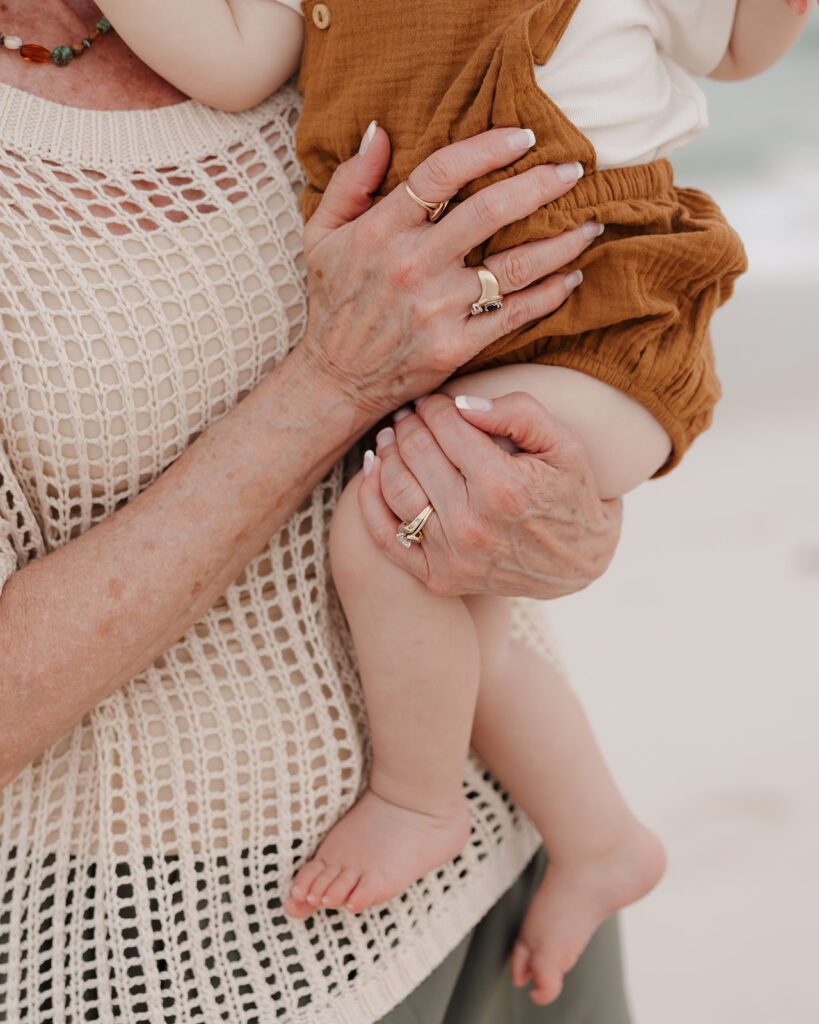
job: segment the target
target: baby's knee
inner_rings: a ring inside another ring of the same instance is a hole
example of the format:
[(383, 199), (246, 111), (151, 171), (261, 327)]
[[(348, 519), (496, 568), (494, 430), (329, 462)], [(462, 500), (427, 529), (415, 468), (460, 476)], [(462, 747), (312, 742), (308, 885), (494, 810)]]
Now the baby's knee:
[(362, 474), (358, 473), (343, 490), (332, 516), (329, 539), (330, 564), (334, 580), (338, 589), (342, 591), (348, 582), (359, 581), (369, 565), (383, 557), (367, 531), (360, 510), (357, 496)]

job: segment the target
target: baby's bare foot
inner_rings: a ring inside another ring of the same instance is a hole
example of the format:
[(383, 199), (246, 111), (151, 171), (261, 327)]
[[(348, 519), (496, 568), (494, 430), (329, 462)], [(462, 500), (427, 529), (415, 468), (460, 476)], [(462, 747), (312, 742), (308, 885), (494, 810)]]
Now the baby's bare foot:
[(471, 830), (466, 804), (460, 801), (451, 813), (440, 817), (412, 810), (390, 803), (368, 788), (349, 813), (336, 824), (323, 841), (314, 858), (300, 869), (294, 879), (284, 910), (290, 917), (307, 918), (319, 905), (333, 909), (345, 906), (354, 913), (398, 895), (424, 874), (451, 859), (462, 850)]
[(550, 861), (543, 880), (528, 910), (511, 957), (512, 982), (519, 987), (533, 981), (531, 1000), (538, 1005), (550, 1004), (561, 992), (564, 974), (572, 968), (598, 926), (616, 910), (638, 900), (656, 885), (664, 872), (666, 860), (664, 848), (657, 837), (642, 825), (635, 823), (621, 841), (597, 856), (570, 862)]

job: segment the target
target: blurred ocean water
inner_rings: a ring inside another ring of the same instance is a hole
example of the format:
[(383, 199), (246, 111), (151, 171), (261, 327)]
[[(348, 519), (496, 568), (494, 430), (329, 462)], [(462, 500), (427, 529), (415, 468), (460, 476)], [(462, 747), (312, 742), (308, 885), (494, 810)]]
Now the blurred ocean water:
[(703, 82), (709, 103), (710, 128), (693, 142), (676, 152), (672, 158), (679, 184), (703, 189), (714, 197), (746, 243), (752, 275), (771, 281), (811, 282), (819, 287), (819, 16), (815, 15), (799, 43), (780, 63), (759, 77), (738, 83)]

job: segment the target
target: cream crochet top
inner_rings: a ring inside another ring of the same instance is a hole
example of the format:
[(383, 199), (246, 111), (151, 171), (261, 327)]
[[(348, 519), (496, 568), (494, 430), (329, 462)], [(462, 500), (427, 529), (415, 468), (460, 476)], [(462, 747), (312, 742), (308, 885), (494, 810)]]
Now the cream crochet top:
[[(357, 796), (367, 768), (366, 720), (350, 640), (327, 573), (327, 526), (343, 477), (337, 466), (208, 613), (153, 665), (98, 706), (0, 792), (0, 1020), (156, 1024), (369, 1024), (382, 1016), (422, 981), (509, 886), (537, 846), (533, 830), (475, 759), (467, 765), (464, 782), (474, 821), (464, 854), (393, 901), (360, 916), (322, 911), (304, 923), (283, 916), (280, 899), (295, 869)], [(306, 309), (297, 196), (302, 181), (292, 145), (300, 98), (291, 85), (244, 115), (215, 112), (192, 101), (154, 111), (100, 112), (71, 109), (0, 86), (0, 586), (14, 571), (90, 528), (151, 483), (201, 431), (247, 393), (301, 337)], [(517, 632), (548, 653), (532, 605), (517, 602)]]

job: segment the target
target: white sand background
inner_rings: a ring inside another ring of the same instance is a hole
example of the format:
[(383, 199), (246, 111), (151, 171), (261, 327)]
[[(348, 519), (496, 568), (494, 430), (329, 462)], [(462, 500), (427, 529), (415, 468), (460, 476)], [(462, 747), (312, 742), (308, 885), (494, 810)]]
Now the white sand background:
[(711, 131), (676, 160), (680, 180), (713, 193), (746, 241), (752, 268), (713, 325), (724, 395), (713, 426), (669, 477), (650, 482), (627, 498), (623, 541), (605, 578), (583, 593), (552, 604), (550, 611), (575, 684), (618, 780), (636, 810), (665, 839), (670, 857), (669, 874), (653, 894), (623, 914), (628, 979), (635, 1024), (817, 1024), (819, 1017), (819, 119), (815, 103), (819, 81), (819, 23), (790, 61), (754, 82), (711, 92)]

